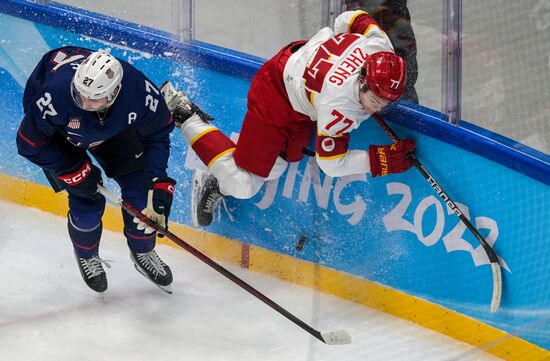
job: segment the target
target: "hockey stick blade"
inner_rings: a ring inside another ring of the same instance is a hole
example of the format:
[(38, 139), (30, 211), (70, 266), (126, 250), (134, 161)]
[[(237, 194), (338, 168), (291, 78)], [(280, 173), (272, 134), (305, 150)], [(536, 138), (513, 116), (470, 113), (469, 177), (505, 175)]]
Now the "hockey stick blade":
[(324, 343), (328, 345), (341, 345), (350, 344), (352, 341), (350, 334), (347, 331), (343, 330), (339, 330), (337, 331), (321, 333), (321, 337), (322, 337)]
[[(435, 181), (431, 175), (416, 157), (414, 153), (409, 153), (408, 158), (434, 190), (448, 205), (451, 205), (455, 213), (465, 226), (469, 229), (485, 251), (491, 264), (493, 277), (493, 292), (491, 301), (490, 310), (493, 313), (497, 312), (500, 306), (502, 294), (502, 274), (497, 255), (492, 247), (472, 224), (456, 204), (443, 189), (439, 183)], [(381, 116), (374, 114), (373, 116), (377, 122), (387, 134), (394, 143), (399, 141), (398, 137)]]
[(493, 274), (493, 294), (490, 309), (493, 314), (499, 309), (502, 295), (502, 275), (500, 265), (497, 263), (491, 263)]
[(115, 204), (123, 209), (132, 216), (136, 217), (141, 221), (166, 237), (215, 270), (280, 314), (322, 342), (329, 345), (339, 345), (348, 344), (352, 341), (350, 335), (345, 331), (338, 331), (326, 333), (322, 333), (312, 327), (291, 313), (255, 288), (189, 244), (172, 233), (166, 228), (159, 225), (151, 220), (130, 204), (114, 193), (109, 191), (104, 187), (98, 184), (98, 192), (105, 196), (111, 202)]

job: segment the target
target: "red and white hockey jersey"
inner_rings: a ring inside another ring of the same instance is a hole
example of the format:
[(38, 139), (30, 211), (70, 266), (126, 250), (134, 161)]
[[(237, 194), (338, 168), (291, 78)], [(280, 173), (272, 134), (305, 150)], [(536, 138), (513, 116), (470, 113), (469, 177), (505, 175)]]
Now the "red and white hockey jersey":
[(316, 157), (319, 165), (324, 172), (331, 176), (341, 176), (370, 172), (368, 150), (348, 150), (349, 134), (371, 115), (364, 111), (359, 99), (359, 78), (361, 67), (369, 55), (381, 51), (394, 51), (389, 39), (372, 18), (364, 11), (348, 11), (338, 16), (335, 22), (334, 31), (328, 27), (322, 29), (301, 48), (290, 57), (284, 69), (284, 81), (288, 96), (294, 110), (307, 115), (317, 123)]

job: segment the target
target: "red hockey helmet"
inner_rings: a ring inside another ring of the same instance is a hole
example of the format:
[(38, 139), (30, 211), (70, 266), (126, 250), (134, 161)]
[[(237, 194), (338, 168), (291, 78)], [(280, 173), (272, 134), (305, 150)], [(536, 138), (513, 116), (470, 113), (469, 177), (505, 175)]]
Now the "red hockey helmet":
[(374, 94), (383, 99), (392, 102), (397, 100), (403, 94), (406, 82), (406, 66), (403, 58), (391, 52), (376, 52), (369, 56), (363, 66), (362, 73), (364, 75), (361, 81), (361, 89), (368, 87)]

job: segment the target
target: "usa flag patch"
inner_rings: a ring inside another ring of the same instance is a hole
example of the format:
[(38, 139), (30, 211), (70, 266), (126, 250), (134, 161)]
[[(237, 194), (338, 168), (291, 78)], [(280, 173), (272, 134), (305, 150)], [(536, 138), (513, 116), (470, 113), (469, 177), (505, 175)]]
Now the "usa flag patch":
[(80, 127), (80, 118), (71, 118), (67, 126), (72, 129), (79, 129)]

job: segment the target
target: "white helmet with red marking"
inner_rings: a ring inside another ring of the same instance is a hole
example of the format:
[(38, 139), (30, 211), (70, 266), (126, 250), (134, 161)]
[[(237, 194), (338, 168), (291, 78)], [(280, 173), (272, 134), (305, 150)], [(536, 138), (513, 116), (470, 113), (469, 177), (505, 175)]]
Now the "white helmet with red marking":
[(105, 109), (112, 105), (120, 91), (123, 74), (123, 69), (121, 64), (113, 55), (100, 51), (91, 53), (78, 67), (72, 80), (71, 88), (71, 92), (73, 99), (78, 106), (82, 107), (82, 97), (92, 100), (107, 98), (107, 102), (103, 109)]

